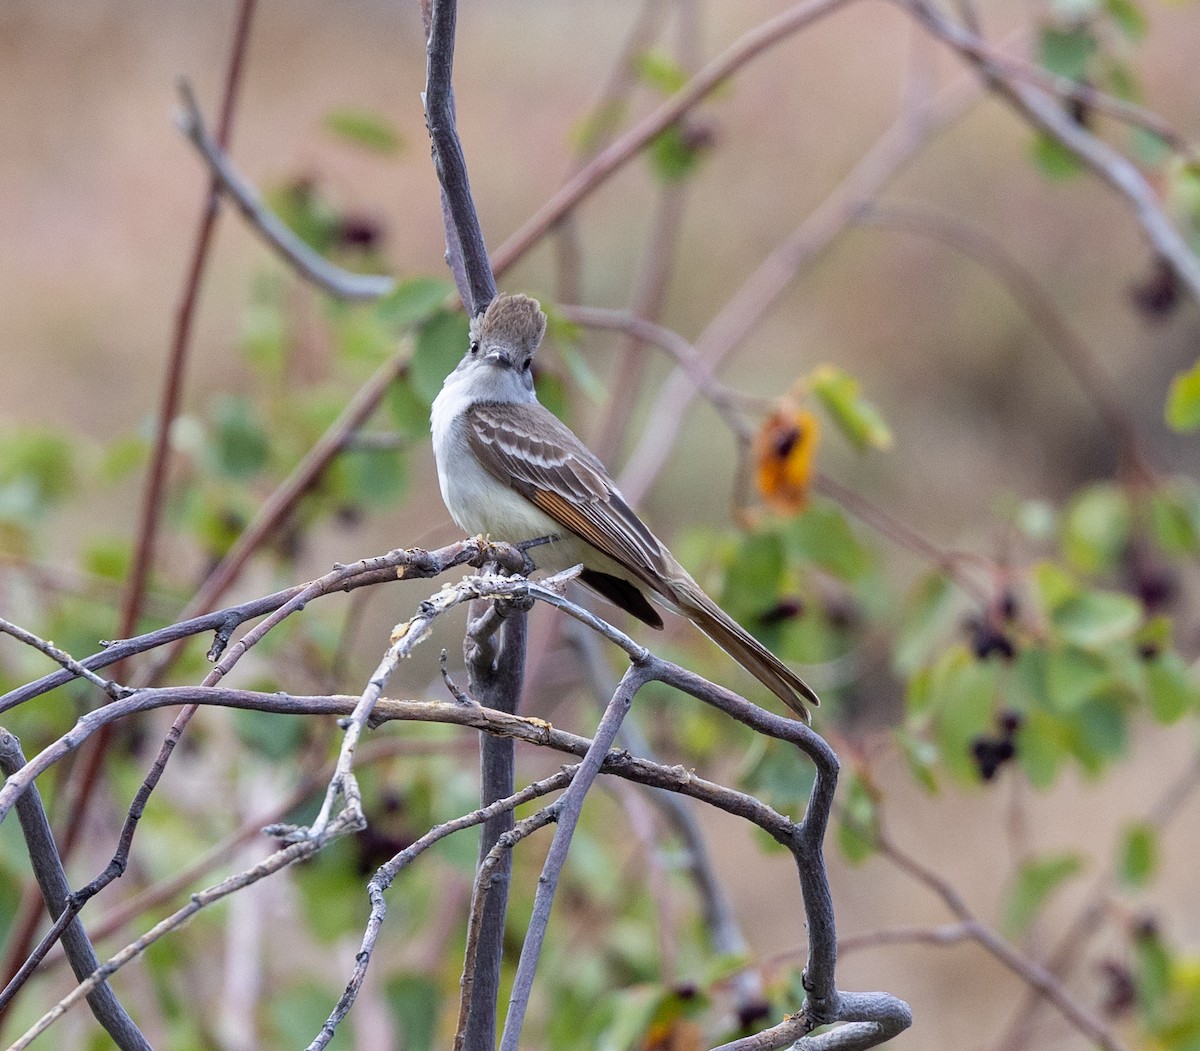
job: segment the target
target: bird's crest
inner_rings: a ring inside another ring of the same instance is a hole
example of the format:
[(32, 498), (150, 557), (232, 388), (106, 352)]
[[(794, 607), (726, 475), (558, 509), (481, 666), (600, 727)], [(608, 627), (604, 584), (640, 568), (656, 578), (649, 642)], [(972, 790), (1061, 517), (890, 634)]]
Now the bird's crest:
[(500, 346), (531, 353), (539, 346), (545, 332), (547, 321), (538, 301), (522, 294), (500, 294), (491, 302), (483, 313), (472, 319), (470, 337), (484, 346)]

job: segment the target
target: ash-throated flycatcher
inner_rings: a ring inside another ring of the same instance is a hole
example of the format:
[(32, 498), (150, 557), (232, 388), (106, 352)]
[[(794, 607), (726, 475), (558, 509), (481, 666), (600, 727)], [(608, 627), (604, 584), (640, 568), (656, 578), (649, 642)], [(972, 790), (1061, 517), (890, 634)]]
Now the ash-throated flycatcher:
[(481, 533), (513, 543), (549, 536), (552, 541), (529, 551), (538, 568), (553, 572), (582, 563), (581, 582), (650, 626), (661, 629), (664, 622), (643, 593), (643, 588), (673, 611), (687, 617), (805, 721), (810, 718), (802, 701), (818, 705), (816, 693), (795, 673), (719, 608), (629, 507), (599, 460), (568, 428), (536, 400), (530, 363), (545, 333), (546, 319), (537, 301), (522, 295), (500, 295), (471, 323), (469, 349), (443, 386), (432, 407), (433, 445), (442, 497), (456, 523), (470, 534)]

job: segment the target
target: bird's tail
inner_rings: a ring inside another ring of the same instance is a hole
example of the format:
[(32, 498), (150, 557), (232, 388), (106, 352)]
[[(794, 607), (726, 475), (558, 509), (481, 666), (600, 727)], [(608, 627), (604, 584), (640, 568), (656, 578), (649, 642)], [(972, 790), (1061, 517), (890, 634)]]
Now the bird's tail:
[(820, 703), (817, 694), (794, 671), (731, 618), (689, 577), (682, 581), (673, 581), (673, 598), (682, 612), (735, 660), (788, 706), (805, 723), (810, 723), (810, 716), (804, 702), (816, 706)]

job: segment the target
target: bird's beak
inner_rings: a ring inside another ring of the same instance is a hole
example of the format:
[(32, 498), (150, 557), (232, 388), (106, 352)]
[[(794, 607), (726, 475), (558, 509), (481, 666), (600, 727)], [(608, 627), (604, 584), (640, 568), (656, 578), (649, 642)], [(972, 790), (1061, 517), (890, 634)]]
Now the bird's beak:
[(484, 360), (498, 367), (508, 369), (513, 368), (514, 362), (505, 349), (497, 349), (488, 353)]

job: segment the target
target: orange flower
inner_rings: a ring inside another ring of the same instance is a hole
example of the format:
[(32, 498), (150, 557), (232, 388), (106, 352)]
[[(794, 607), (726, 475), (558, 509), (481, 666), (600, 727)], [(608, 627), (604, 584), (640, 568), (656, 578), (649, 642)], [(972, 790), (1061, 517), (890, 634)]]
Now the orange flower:
[(812, 412), (782, 403), (763, 424), (755, 437), (754, 448), (756, 468), (755, 477), (757, 489), (766, 504), (776, 511), (786, 514), (797, 514), (805, 508), (812, 475), (814, 454), (819, 440), (819, 422)]

